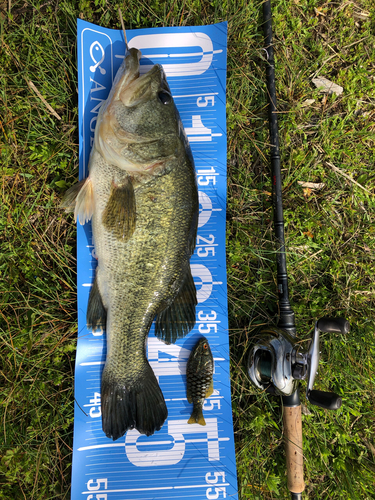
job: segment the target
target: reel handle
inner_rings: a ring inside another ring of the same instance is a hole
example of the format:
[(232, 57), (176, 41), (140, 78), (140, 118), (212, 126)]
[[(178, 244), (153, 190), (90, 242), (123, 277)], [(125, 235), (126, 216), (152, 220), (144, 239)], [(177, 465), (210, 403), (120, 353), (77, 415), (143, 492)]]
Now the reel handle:
[(310, 403), (316, 406), (329, 410), (336, 410), (340, 408), (342, 403), (342, 398), (334, 393), (317, 390), (311, 390), (307, 392), (307, 397)]
[(342, 317), (335, 318), (333, 317), (321, 317), (317, 322), (317, 327), (320, 331), (330, 333), (339, 333), (346, 334), (349, 332), (350, 326), (349, 321)]
[(336, 318), (327, 316), (321, 318), (316, 322), (313, 340), (308, 354), (309, 358), (308, 381), (306, 396), (310, 403), (328, 410), (336, 410), (340, 408), (342, 403), (342, 398), (335, 393), (313, 390), (313, 386), (319, 363), (319, 331), (330, 333), (339, 333), (346, 334), (349, 332), (350, 324), (345, 318), (341, 317)]

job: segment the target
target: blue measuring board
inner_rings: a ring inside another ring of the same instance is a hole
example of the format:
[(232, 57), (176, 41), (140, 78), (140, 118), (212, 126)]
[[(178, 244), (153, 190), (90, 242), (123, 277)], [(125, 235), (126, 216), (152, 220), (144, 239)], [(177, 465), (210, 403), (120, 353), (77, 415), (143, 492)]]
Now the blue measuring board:
[[(95, 271), (96, 263), (90, 222), (77, 227), (78, 340), (75, 373), (75, 410), (73, 464), (71, 500), (204, 499), (238, 498), (230, 390), (225, 244), (226, 190), (226, 115), (225, 100), (227, 23), (208, 26), (127, 30), (129, 46), (142, 51), (141, 73), (147, 72), (154, 63), (162, 64), (189, 140), (195, 161), (200, 203), (199, 225), (196, 248), (191, 260), (191, 268), (197, 290), (196, 325), (189, 334), (172, 345), (166, 345), (155, 337), (153, 326), (149, 334), (147, 350), (148, 359), (157, 377), (168, 408), (168, 417), (161, 430), (148, 438), (133, 429), (114, 442), (106, 437), (102, 430), (100, 400), (101, 375), (106, 357), (105, 332), (88, 330), (86, 326), (86, 309)], [(115, 75), (124, 57), (125, 47), (122, 31), (102, 28), (78, 19), (79, 123), (80, 163), (80, 179), (87, 177), (89, 156), (99, 109), (109, 92)], [(192, 348), (203, 334), (209, 341), (215, 362), (214, 393), (204, 402), (204, 414), (207, 426), (186, 424), (193, 409), (186, 396), (186, 364)]]

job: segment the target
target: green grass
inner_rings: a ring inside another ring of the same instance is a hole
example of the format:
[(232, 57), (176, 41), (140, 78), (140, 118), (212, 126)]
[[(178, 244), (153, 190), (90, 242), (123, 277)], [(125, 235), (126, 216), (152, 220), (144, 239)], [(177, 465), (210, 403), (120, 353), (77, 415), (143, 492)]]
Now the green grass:
[[(372, 1), (338, 2), (311, 0), (273, 0), (279, 122), (291, 297), (301, 341), (305, 346), (315, 320), (324, 315), (345, 315), (352, 325), (348, 336), (322, 334), (322, 361), (316, 383), (318, 389), (337, 391), (344, 399), (338, 412), (326, 412), (303, 401), (306, 497), (313, 499), (373, 499), (375, 489), (374, 388), (375, 224), (374, 207), (375, 99), (375, 9)], [(76, 327), (75, 234), (74, 222), (57, 208), (65, 188), (78, 176), (76, 42), (76, 16), (112, 28), (120, 28), (116, 4), (104, 1), (0, 1), (0, 144), (1, 166), (0, 252), (0, 366), (2, 381), (0, 387), (0, 499), (30, 500), (69, 499), (73, 419), (73, 389)], [(254, 391), (245, 374), (246, 348), (257, 327), (277, 321), (277, 306), (268, 153), (268, 136), (261, 5), (259, 1), (132, 1), (120, 3), (127, 28), (205, 24), (228, 20), (228, 70), (227, 85), (228, 163), (227, 248), (232, 392), (240, 499), (287, 498), (280, 400)], [(344, 87), (342, 95), (324, 97), (310, 81), (318, 74)], [(62, 120), (53, 116), (28, 84), (31, 80)], [(297, 182), (325, 183), (323, 188), (308, 190)]]

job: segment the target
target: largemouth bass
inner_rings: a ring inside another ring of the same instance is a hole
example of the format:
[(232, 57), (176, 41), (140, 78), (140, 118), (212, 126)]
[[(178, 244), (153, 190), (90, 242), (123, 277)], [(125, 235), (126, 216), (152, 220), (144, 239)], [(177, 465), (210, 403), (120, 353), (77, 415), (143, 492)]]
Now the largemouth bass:
[(115, 79), (109, 97), (102, 105), (98, 116), (93, 147), (89, 162), (89, 177), (67, 191), (62, 207), (74, 211), (81, 224), (91, 219), (94, 243), (98, 264), (87, 310), (87, 325), (93, 329), (105, 326), (107, 342), (107, 356), (101, 382), (101, 403), (103, 432), (115, 441), (129, 429), (136, 429), (143, 434), (150, 435), (161, 428), (167, 417), (167, 409), (164, 398), (153, 371), (146, 358), (146, 343), (151, 324), (155, 318), (155, 335), (167, 343), (172, 343), (187, 334), (195, 324), (196, 291), (190, 268), (189, 261), (195, 247), (199, 207), (194, 165), (191, 151), (162, 67), (156, 64), (147, 74), (139, 75), (140, 52), (133, 48), (128, 51)]
[(197, 342), (188, 359), (186, 372), (187, 378), (187, 398), (189, 403), (193, 403), (193, 410), (188, 423), (191, 424), (197, 423), (204, 426), (206, 423), (202, 411), (205, 398), (209, 397), (213, 392), (213, 380), (214, 362), (211, 350), (207, 338), (203, 337)]

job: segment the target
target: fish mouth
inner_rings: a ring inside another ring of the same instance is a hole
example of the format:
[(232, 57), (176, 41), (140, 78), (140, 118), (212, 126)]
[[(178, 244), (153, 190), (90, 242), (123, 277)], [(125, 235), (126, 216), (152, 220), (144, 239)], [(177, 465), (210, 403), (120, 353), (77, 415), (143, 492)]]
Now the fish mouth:
[(157, 64), (152, 67), (147, 73), (140, 75), (140, 66), (139, 62), (141, 57), (141, 53), (138, 49), (132, 48), (127, 52), (123, 65), (119, 70), (120, 75), (118, 82), (114, 82), (115, 89), (114, 100), (120, 100), (126, 107), (133, 107), (148, 100), (164, 86), (162, 84), (165, 79), (164, 72), (162, 66)]
[(99, 113), (94, 142), (96, 149), (107, 162), (130, 172), (145, 172), (152, 173), (154, 169), (163, 163), (160, 158), (151, 159), (144, 161), (140, 158), (129, 156), (122, 154), (133, 144), (147, 144), (155, 139), (121, 128), (116, 115), (116, 110), (120, 104), (128, 108), (133, 108), (140, 104), (145, 103), (161, 92), (167, 95), (172, 99), (167, 81), (162, 66), (157, 64), (152, 67), (147, 73), (140, 75), (140, 63), (141, 53), (138, 49), (132, 48), (127, 52), (124, 60), (117, 73), (111, 90), (106, 102), (102, 106)]

